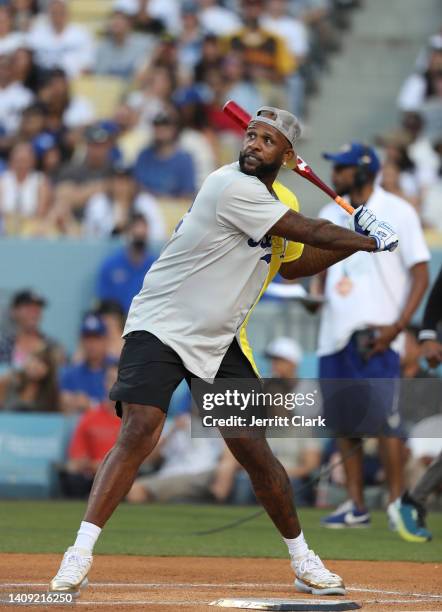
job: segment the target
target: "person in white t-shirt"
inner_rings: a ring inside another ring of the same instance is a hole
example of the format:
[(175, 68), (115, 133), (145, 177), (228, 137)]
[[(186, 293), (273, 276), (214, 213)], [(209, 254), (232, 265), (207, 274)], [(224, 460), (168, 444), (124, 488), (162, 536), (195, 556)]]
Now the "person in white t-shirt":
[(62, 68), (71, 78), (93, 69), (95, 60), (95, 51), (93, 39), (87, 30), (83, 26), (69, 22), (68, 3), (64, 0), (49, 0), (47, 19), (39, 20), (32, 29), (29, 35), (28, 44), (36, 52), (36, 62), (44, 68)]
[[(295, 143), (300, 134), (299, 122), (291, 113), (277, 108), (261, 107), (248, 125), (238, 162), (224, 166), (207, 177), (193, 203), (146, 276), (142, 288), (132, 302), (124, 332), (125, 342), (119, 365), (119, 377), (110, 394), (123, 421), (120, 438), (97, 473), (86, 513), (74, 545), (70, 547), (49, 587), (50, 591), (78, 593), (92, 565), (92, 552), (102, 528), (132, 485), (140, 465), (156, 446), (162, 430), (173, 391), (183, 379), (216, 379), (220, 385), (222, 378), (236, 393), (240, 377), (249, 381), (248, 389), (261, 389), (255, 364), (250, 354), (244, 325), (271, 277), (280, 269), (286, 278), (294, 278), (318, 271), (358, 250), (373, 252), (396, 249), (398, 242), (394, 229), (361, 206), (349, 219), (353, 232), (323, 220), (309, 219), (299, 213), (296, 197), (275, 180), (281, 168), (296, 160)], [(287, 545), (296, 577), (295, 586), (298, 590), (316, 595), (346, 594), (342, 578), (327, 569), (306, 543), (292, 499), (288, 475), (272, 453), (263, 432), (256, 429), (253, 412), (241, 432), (221, 429), (228, 447), (250, 476), (255, 492)], [(208, 382), (199, 380), (206, 392)]]
[[(358, 440), (363, 434), (380, 435), (389, 489), (390, 503), (402, 494), (403, 489), (400, 417), (396, 403), (397, 387), (394, 380), (400, 377), (400, 356), (402, 332), (411, 320), (428, 286), (428, 261), (430, 257), (418, 216), (412, 206), (402, 199), (374, 185), (381, 165), (375, 151), (370, 147), (355, 142), (344, 146), (338, 153), (324, 155), (333, 165), (332, 181), (338, 194), (348, 195), (354, 207), (364, 201), (369, 210), (386, 218), (397, 230), (401, 245), (388, 260), (383, 255), (374, 259), (367, 254), (358, 253), (330, 267), (320, 280), (325, 299), (320, 323), (318, 354), (320, 358), (320, 379), (367, 379), (338, 390), (330, 383), (322, 382), (324, 413), (327, 423), (335, 433), (348, 436), (339, 438), (339, 445), (344, 461), (349, 500), (321, 521), (325, 527), (369, 526), (371, 518), (365, 507), (362, 482), (362, 450)], [(347, 218), (341, 209), (329, 204), (322, 209), (320, 217), (344, 226)]]
[(13, 31), (12, 24), (12, 17), (10, 8), (6, 5), (0, 5), (0, 55), (11, 55), (24, 44), (25, 37), (22, 33)]
[(23, 110), (31, 104), (34, 98), (33, 93), (19, 82), (13, 80), (13, 76), (11, 62), (9, 56), (0, 56), (0, 126), (7, 135), (11, 135), (16, 133), (19, 127)]
[(241, 28), (241, 20), (235, 13), (222, 6), (220, 6), (218, 0), (199, 0), (200, 12), (200, 21), (202, 26), (205, 30), (207, 32), (221, 37), (230, 35)]

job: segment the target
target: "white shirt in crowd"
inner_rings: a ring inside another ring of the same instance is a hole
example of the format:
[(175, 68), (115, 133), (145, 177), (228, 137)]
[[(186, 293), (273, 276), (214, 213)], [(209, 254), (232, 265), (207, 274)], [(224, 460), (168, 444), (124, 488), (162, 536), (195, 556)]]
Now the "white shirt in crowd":
[[(100, 193), (93, 196), (88, 202), (85, 209), (85, 214), (83, 224), (83, 232), (86, 237), (109, 237), (119, 222), (121, 214), (117, 203), (113, 202), (109, 196), (104, 193)], [(166, 238), (166, 225), (158, 203), (153, 196), (147, 193), (141, 193), (135, 198), (134, 205), (135, 212), (143, 214), (149, 225), (149, 230), (150, 238), (155, 242), (163, 242)]]
[(13, 54), (16, 50), (22, 47), (26, 47), (26, 35), (22, 33), (18, 32), (11, 32), (5, 36), (0, 38), (0, 56)]
[(74, 128), (83, 127), (93, 122), (96, 117), (96, 111), (92, 103), (88, 98), (80, 96), (73, 96), (70, 100), (68, 106), (64, 112), (63, 117), (63, 122), (67, 127), (72, 129)]
[(174, 476), (188, 474), (196, 474), (212, 470), (215, 470), (223, 449), (223, 443), (220, 439), (214, 438), (193, 438), (191, 435), (190, 416), (186, 414), (178, 418), (187, 420), (185, 426), (172, 432), (161, 449), (161, 455), (164, 461), (158, 473), (162, 476)]
[(289, 50), (297, 57), (303, 57), (307, 55), (309, 51), (309, 33), (307, 28), (303, 22), (288, 16), (276, 19), (268, 15), (262, 19), (261, 24), (265, 29), (283, 38)]
[(16, 214), (22, 217), (32, 217), (37, 213), (40, 188), (43, 176), (40, 172), (31, 172), (23, 182), (19, 183), (14, 173), (10, 171), (6, 171), (0, 178), (0, 213), (5, 215), (8, 214)]
[(75, 77), (87, 70), (92, 70), (95, 62), (95, 51), (93, 39), (87, 29), (79, 25), (71, 23), (60, 33), (56, 32), (48, 20), (44, 19), (36, 22), (28, 37), (28, 44), (35, 51), (37, 63), (48, 69), (55, 68), (62, 68), (69, 77)]
[[(355, 331), (373, 325), (386, 325), (394, 323), (399, 317), (407, 299), (410, 286), (409, 269), (418, 263), (428, 261), (430, 257), (418, 216), (413, 207), (404, 200), (384, 190), (380, 187), (376, 187), (366, 206), (375, 213), (378, 219), (388, 222), (393, 226), (399, 237), (399, 247), (393, 252), (374, 253), (358, 252), (327, 269), (325, 292), (325, 301), (322, 312), (319, 334), (318, 356), (329, 355), (338, 352), (344, 348)], [(348, 227), (348, 214), (333, 202), (324, 207), (319, 216), (343, 227)], [(400, 351), (401, 339), (397, 338), (391, 347)]]
[(15, 133), (19, 127), (23, 110), (32, 103), (34, 96), (31, 91), (18, 82), (14, 82), (4, 88), (0, 88), (0, 126), (5, 130), (7, 134)]
[(399, 93), (397, 104), (400, 110), (405, 111), (418, 111), (422, 106), (425, 100), (426, 82), (423, 76), (419, 74), (412, 74), (404, 82)]
[(242, 23), (238, 16), (230, 10), (220, 6), (211, 6), (200, 11), (199, 16), (200, 22), (203, 28), (206, 32), (214, 34), (221, 37), (228, 36), (241, 29)]

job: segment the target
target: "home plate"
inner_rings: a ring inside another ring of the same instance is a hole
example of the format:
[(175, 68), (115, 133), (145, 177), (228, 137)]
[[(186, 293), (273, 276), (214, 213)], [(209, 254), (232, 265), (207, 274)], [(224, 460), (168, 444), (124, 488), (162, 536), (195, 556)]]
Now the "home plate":
[(355, 602), (342, 600), (310, 600), (304, 599), (300, 600), (278, 599), (269, 599), (265, 598), (255, 599), (238, 599), (220, 599), (212, 602), (208, 605), (229, 608), (234, 608), (258, 610), (290, 611), (309, 612), (313, 612), (317, 611), (324, 612), (335, 612), (360, 609), (362, 607)]

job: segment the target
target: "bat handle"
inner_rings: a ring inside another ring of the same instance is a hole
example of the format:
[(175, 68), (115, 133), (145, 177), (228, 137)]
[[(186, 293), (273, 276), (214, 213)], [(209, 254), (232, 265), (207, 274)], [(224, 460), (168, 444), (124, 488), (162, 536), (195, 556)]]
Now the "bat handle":
[(341, 207), (348, 213), (352, 215), (355, 209), (344, 199), (340, 196), (338, 194), (335, 198), (335, 202)]

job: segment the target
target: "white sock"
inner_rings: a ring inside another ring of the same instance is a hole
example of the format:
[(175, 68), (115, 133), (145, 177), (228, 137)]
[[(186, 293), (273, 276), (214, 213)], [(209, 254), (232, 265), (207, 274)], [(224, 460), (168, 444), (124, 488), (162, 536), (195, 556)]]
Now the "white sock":
[(88, 551), (92, 554), (93, 549), (96, 542), (102, 530), (102, 529), (94, 524), (88, 522), (82, 521), (80, 525), (80, 528), (77, 533), (77, 537), (74, 546), (80, 548), (84, 549)]
[(291, 559), (299, 559), (305, 557), (307, 554), (309, 549), (304, 537), (302, 530), (300, 535), (293, 539), (289, 539), (283, 538), (288, 548)]

